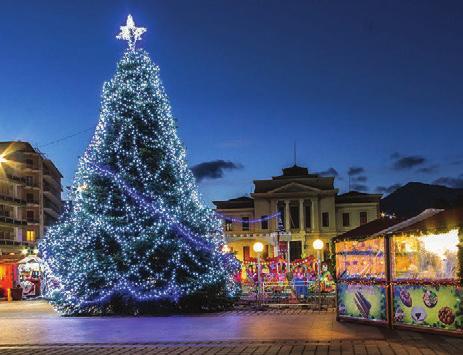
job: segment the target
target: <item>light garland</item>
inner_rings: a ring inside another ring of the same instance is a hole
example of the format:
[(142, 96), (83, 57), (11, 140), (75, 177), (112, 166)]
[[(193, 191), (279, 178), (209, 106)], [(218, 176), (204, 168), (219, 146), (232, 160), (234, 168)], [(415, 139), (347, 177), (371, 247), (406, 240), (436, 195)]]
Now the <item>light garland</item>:
[(281, 215), (280, 211), (267, 216), (260, 218), (246, 220), (239, 218), (231, 216), (227, 216), (218, 212), (216, 212), (217, 217), (227, 221), (238, 223), (246, 223), (253, 224), (260, 223), (264, 221), (268, 221), (276, 218), (280, 216)]
[(44, 259), (47, 293), (57, 310), (65, 314), (101, 314), (110, 311), (112, 299), (117, 295), (133, 303), (164, 300), (174, 303), (203, 291), (214, 290), (217, 301), (234, 298), (239, 290), (233, 278), (241, 266), (233, 254), (221, 251), (225, 241), (220, 221), (212, 210), (205, 207), (199, 196), (194, 178), (187, 165), (185, 151), (176, 132), (176, 125), (167, 96), (159, 76), (159, 68), (153, 63), (146, 52), (134, 47), (144, 31), (137, 31), (130, 16), (119, 37), (128, 41), (129, 47), (118, 64), (116, 73), (112, 80), (104, 84), (99, 122), (91, 142), (79, 162), (70, 197), (71, 203), (59, 221), (40, 242), (40, 251)]

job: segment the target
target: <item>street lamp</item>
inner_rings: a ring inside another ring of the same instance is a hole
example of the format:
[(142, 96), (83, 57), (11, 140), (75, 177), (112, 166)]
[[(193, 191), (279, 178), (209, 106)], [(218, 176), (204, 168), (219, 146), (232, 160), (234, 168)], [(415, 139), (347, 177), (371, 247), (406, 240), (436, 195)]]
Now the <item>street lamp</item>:
[(260, 304), (261, 294), (261, 265), (260, 256), (264, 249), (264, 247), (263, 243), (259, 242), (255, 242), (257, 243), (254, 243), (253, 248), (254, 251), (257, 255), (257, 261), (258, 285), (258, 298)]
[(7, 161), (7, 159), (3, 156), (5, 155), (0, 155), (0, 165), (2, 163), (6, 163)]
[(319, 307), (319, 311), (321, 308), (321, 262), (321, 257), (320, 256), (322, 248), (323, 250), (324, 245), (323, 241), (319, 239), (315, 239), (313, 243), (313, 247), (317, 252), (317, 268), (318, 289)]

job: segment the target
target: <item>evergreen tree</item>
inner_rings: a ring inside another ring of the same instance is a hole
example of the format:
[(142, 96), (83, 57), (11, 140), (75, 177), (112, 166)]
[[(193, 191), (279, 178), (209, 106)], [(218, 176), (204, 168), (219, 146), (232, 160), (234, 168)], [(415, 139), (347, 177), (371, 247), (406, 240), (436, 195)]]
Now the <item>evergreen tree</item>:
[(99, 123), (91, 142), (79, 162), (71, 193), (71, 205), (55, 227), (50, 229), (40, 245), (46, 268), (47, 293), (56, 309), (65, 314), (140, 313), (159, 310), (161, 306), (179, 309), (210, 309), (224, 307), (239, 291), (232, 278), (240, 266), (231, 254), (222, 252), (224, 239), (220, 222), (212, 211), (204, 206), (200, 199), (194, 178), (187, 165), (185, 150), (176, 134), (176, 125), (169, 102), (159, 76), (159, 69), (144, 50), (135, 48), (135, 44), (145, 29), (136, 27), (129, 15), (126, 26), (122, 26), (119, 38), (128, 40), (129, 46), (118, 64), (115, 76), (104, 85)]

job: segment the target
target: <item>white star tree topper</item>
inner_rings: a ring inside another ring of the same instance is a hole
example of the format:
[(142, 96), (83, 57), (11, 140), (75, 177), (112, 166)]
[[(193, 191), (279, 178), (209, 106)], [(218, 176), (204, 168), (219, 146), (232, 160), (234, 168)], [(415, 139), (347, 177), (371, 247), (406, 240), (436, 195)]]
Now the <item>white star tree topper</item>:
[(128, 46), (130, 50), (135, 50), (135, 46), (137, 41), (141, 40), (142, 33), (146, 33), (147, 29), (142, 27), (136, 27), (135, 23), (130, 13), (127, 18), (126, 25), (120, 27), (121, 32), (115, 37), (118, 39), (125, 40), (128, 42)]

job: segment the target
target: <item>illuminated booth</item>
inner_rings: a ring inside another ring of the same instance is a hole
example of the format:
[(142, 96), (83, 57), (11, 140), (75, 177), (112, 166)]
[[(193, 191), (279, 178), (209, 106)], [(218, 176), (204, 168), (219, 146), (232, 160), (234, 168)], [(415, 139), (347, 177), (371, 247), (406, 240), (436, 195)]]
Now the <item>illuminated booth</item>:
[(462, 281), (463, 247), (462, 242), (463, 220), (463, 209), (447, 210), (427, 210), (417, 216), (407, 220), (385, 217), (376, 220), (335, 238), (337, 289), (337, 319), (341, 321), (358, 321), (398, 328), (403, 328), (435, 332), (442, 332), (454, 335), (463, 335), (463, 294)]

